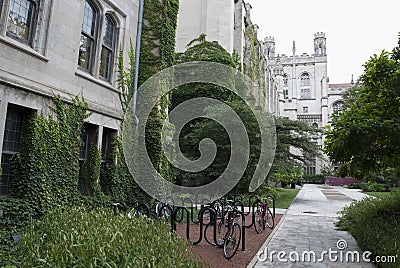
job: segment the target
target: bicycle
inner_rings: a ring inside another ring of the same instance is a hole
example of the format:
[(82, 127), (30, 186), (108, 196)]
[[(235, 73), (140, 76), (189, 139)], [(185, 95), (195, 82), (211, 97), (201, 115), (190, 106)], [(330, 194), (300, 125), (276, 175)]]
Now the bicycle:
[[(223, 248), (224, 252), (224, 258), (228, 259), (232, 258), (235, 254), (237, 250), (240, 243), (241, 237), (241, 230), (240, 226), (237, 222), (237, 218), (241, 216), (237, 212), (237, 208), (233, 205), (233, 201), (229, 200), (227, 205), (225, 205), (223, 210), (224, 216), (218, 216), (215, 222), (215, 226), (213, 224), (213, 222), (208, 223), (205, 228), (204, 233), (204, 238), (209, 244), (218, 246)], [(207, 232), (210, 226), (213, 226), (216, 228), (216, 240), (217, 241), (213, 242), (208, 239)], [(222, 210), (219, 211), (222, 213)]]
[(227, 259), (231, 259), (235, 254), (239, 246), (241, 238), (241, 230), (240, 225), (236, 222), (238, 217), (240, 217), (241, 216), (237, 213), (237, 209), (231, 206), (227, 206), (226, 219), (225, 219), (227, 227), (227, 230), (224, 237), (224, 245), (223, 243), (224, 257)]
[(157, 203), (156, 204), (155, 208), (157, 216), (160, 218), (167, 218), (171, 215), (169, 215), (167, 205), (169, 205), (168, 198), (166, 198), (163, 203), (162, 201), (161, 201)]
[[(148, 210), (148, 206), (143, 204), (139, 204), (139, 202), (135, 201), (133, 206), (128, 212), (128, 207), (125, 202), (112, 202), (111, 205), (113, 208), (114, 214), (118, 216), (123, 217), (127, 216), (130, 220), (134, 217), (141, 216), (145, 216), (149, 215), (149, 217), (153, 219), (157, 219), (157, 215), (153, 212), (149, 212)], [(120, 212), (123, 211), (124, 213)], [(145, 213), (142, 212), (144, 211)]]
[(135, 201), (133, 206), (131, 210), (127, 213), (127, 217), (130, 219), (134, 217), (143, 216), (149, 216), (149, 218), (153, 219), (157, 219), (157, 214), (153, 212), (150, 212), (148, 206), (144, 204), (139, 204), (139, 202), (137, 201)]
[(268, 203), (268, 198), (264, 198), (264, 202), (259, 202), (257, 210), (254, 212), (253, 217), (255, 231), (259, 234), (260, 233), (264, 230), (266, 226), (271, 229), (275, 228), (274, 227), (274, 219)]

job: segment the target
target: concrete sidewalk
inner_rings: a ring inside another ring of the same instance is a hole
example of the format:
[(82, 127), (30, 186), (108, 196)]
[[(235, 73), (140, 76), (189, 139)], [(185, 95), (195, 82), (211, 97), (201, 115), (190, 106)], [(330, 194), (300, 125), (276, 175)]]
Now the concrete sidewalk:
[[(266, 267), (375, 267), (372, 264), (364, 262), (362, 256), (363, 252), (359, 248), (353, 237), (347, 232), (336, 230), (334, 223), (337, 219), (337, 212), (341, 210), (345, 206), (349, 205), (352, 201), (361, 199), (366, 196), (356, 190), (347, 189), (342, 187), (332, 187), (321, 185), (315, 185), (307, 184), (302, 188), (289, 208), (284, 218), (270, 240), (267, 240), (260, 250), (265, 252), (260, 259), (255, 258), (248, 266), (257, 268)], [(360, 255), (360, 262), (355, 262), (352, 253)], [(281, 255), (281, 260), (278, 259), (278, 252), (283, 251), (287, 255)], [(323, 250), (329, 252), (331, 249), (331, 258), (328, 253), (323, 254)], [(275, 252), (272, 261), (269, 259), (273, 251)], [(336, 256), (338, 261), (332, 261)], [(315, 253), (315, 263), (314, 260), (313, 253)], [(350, 260), (348, 263), (346, 259)]]

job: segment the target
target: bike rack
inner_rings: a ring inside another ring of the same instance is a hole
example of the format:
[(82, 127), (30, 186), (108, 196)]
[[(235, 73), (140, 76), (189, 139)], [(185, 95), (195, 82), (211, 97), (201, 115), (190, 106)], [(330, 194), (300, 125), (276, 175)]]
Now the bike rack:
[(235, 201), (239, 200), (243, 202), (243, 195), (239, 194), (236, 194), (233, 199)]
[[(215, 227), (216, 223), (216, 212), (213, 208), (209, 207), (204, 207), (200, 210), (199, 214), (200, 230), (200, 236), (198, 240), (194, 242), (192, 242), (194, 246), (195, 245), (199, 244), (202, 241), (203, 237), (203, 232), (204, 232), (203, 228), (204, 224), (203, 219), (204, 213), (207, 211), (209, 211), (210, 215), (210, 223), (212, 218), (214, 219), (213, 223)], [(214, 229), (213, 234), (214, 243), (217, 244), (216, 237), (216, 228), (212, 228)], [(211, 216), (212, 215), (214, 216)]]
[[(165, 207), (166, 208), (171, 212), (170, 216), (171, 226), (171, 231), (175, 231), (176, 229), (175, 221), (174, 216), (174, 209), (168, 204), (164, 204), (161, 208), (160, 210), (162, 211)], [(158, 211), (156, 212), (158, 213)], [(156, 214), (158, 215), (160, 214)]]
[(140, 211), (141, 209), (145, 210), (146, 214), (145, 215), (150, 218), (150, 209), (148, 205), (144, 203), (139, 203), (141, 204), (138, 204), (136, 208), (135, 209), (135, 210)]
[[(190, 225), (189, 214), (189, 210), (185, 207), (183, 206), (176, 209), (173, 214), (174, 219), (176, 223), (180, 223), (183, 219), (184, 214), (186, 213), (186, 237), (189, 242), (190, 240)], [(181, 220), (179, 220), (177, 219), (177, 215), (180, 210), (182, 210), (182, 216)], [(176, 224), (174, 224), (175, 230), (173, 231), (176, 231)]]
[(272, 199), (273, 210), (272, 214), (273, 212), (273, 217), (275, 220), (275, 214), (276, 216), (275, 211), (275, 197), (271, 195), (268, 195), (264, 198), (271, 199)]

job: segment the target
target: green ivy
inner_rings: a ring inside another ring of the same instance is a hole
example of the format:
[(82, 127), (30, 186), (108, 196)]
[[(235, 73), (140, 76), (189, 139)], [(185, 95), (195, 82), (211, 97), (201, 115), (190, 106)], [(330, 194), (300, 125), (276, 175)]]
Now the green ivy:
[(52, 118), (51, 116), (47, 118), (42, 115), (36, 117), (32, 116), (24, 126), (23, 136), (20, 153), (15, 156), (13, 169), (15, 172), (11, 187), (11, 197), (22, 199), (32, 204), (37, 214), (42, 214), (50, 208), (59, 205), (70, 204), (76, 201), (78, 196), (79, 152), (82, 144), (80, 134), (82, 130), (84, 120), (88, 117), (88, 106), (84, 99), (80, 99), (76, 97), (72, 100), (72, 104), (67, 106), (60, 98), (54, 98), (55, 108), (52, 109), (57, 119)]
[(88, 196), (93, 196), (97, 195), (101, 193), (99, 178), (100, 180), (101, 157), (101, 153), (96, 144), (91, 142), (89, 144), (89, 149), (88, 158), (84, 161), (82, 169), (82, 180), (81, 191), (83, 195)]
[[(149, 78), (164, 69), (174, 65), (175, 61), (175, 41), (177, 22), (177, 16), (179, 8), (179, 0), (166, 0), (162, 1), (156, 0), (145, 1), (143, 18), (144, 17), (142, 40), (142, 48), (140, 52), (139, 79), (139, 85), (143, 84)], [(157, 169), (162, 176), (172, 181), (174, 174), (170, 172), (169, 164), (167, 160), (163, 155), (162, 144), (162, 126), (167, 120), (167, 111), (169, 104), (168, 96), (159, 96), (161, 91), (153, 93), (160, 98), (160, 101), (152, 110), (146, 123), (146, 148), (153, 166)], [(167, 86), (161, 82), (160, 88)]]

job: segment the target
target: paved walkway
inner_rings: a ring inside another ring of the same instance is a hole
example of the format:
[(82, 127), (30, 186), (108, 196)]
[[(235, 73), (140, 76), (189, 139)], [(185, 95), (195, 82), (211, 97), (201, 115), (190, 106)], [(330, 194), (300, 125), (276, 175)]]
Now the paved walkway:
[[(265, 252), (257, 262), (255, 268), (268, 267), (330, 267), (334, 268), (339, 267), (343, 268), (348, 267), (374, 267), (373, 265), (362, 261), (362, 253), (353, 237), (347, 232), (336, 230), (334, 224), (337, 219), (337, 213), (345, 206), (350, 204), (352, 200), (358, 200), (366, 196), (356, 190), (352, 190), (341, 187), (330, 187), (322, 185), (316, 185), (306, 184), (301, 190), (296, 197), (276, 231), (272, 238), (264, 244), (261, 250)], [(360, 263), (353, 261), (353, 256), (350, 251), (358, 251), (360, 258)], [(278, 252), (284, 251), (286, 255), (281, 255), (281, 262), (278, 258)], [(273, 256), (272, 263), (269, 258), (273, 251), (276, 252)], [(313, 252), (314, 252), (316, 261), (314, 262)], [(254, 267), (254, 262), (248, 266)], [(318, 261), (322, 257), (323, 255), (323, 261)], [(351, 261), (346, 263), (346, 258)], [(329, 250), (331, 250), (331, 256), (329, 256)], [(328, 251), (324, 255), (323, 251)], [(337, 261), (334, 261), (336, 256)], [(341, 255), (343, 262), (341, 262)]]

